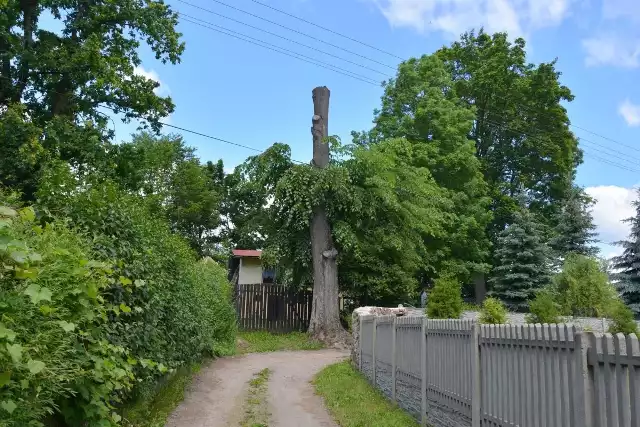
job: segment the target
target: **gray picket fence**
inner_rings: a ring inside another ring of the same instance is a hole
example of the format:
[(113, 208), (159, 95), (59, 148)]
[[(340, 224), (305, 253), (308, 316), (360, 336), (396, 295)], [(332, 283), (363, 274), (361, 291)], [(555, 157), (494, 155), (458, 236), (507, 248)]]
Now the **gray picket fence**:
[(360, 371), (390, 399), (420, 420), (423, 425), (454, 427), (460, 426), (485, 427), (640, 427), (640, 346), (637, 336), (586, 333), (568, 324), (534, 325), (480, 325), (468, 320), (430, 320), (422, 317), (360, 316), (357, 361)]

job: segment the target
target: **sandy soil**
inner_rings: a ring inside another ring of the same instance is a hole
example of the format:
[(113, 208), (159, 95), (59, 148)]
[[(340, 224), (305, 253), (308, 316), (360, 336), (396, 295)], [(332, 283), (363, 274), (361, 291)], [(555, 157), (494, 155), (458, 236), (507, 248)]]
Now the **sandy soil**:
[(271, 413), (270, 427), (337, 427), (325, 408), (321, 398), (314, 394), (313, 386), (309, 382), (316, 373), (324, 367), (348, 357), (348, 352), (335, 350), (322, 350), (318, 351), (261, 353), (216, 360), (202, 370), (196, 377), (184, 401), (169, 418), (166, 427), (238, 427), (242, 420), (248, 382), (254, 374), (267, 367), (272, 371), (268, 386), (268, 408)]

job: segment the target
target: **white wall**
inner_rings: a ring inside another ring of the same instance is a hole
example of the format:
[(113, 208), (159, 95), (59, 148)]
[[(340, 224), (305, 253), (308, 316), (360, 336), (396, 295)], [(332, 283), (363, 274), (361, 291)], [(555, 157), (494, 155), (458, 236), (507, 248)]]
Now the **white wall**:
[(240, 259), (240, 266), (238, 280), (238, 284), (257, 284), (262, 283), (262, 269), (261, 260), (258, 258), (250, 258), (246, 257)]

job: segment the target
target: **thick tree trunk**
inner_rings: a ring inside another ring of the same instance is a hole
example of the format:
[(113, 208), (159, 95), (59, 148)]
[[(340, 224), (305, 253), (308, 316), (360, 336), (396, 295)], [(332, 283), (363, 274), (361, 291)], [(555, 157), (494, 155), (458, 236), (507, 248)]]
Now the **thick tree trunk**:
[[(309, 328), (309, 333), (318, 339), (330, 345), (344, 345), (349, 337), (340, 324), (339, 315), (337, 257), (338, 253), (333, 244), (330, 225), (327, 218), (324, 206), (318, 206), (315, 210), (311, 225), (311, 238), (314, 282), (312, 311)], [(325, 86), (313, 89), (314, 114), (312, 122), (313, 148), (313, 167), (323, 168), (329, 164), (329, 148), (325, 139), (328, 135), (328, 115), (330, 91)]]
[(14, 102), (19, 102), (27, 85), (30, 68), (30, 60), (33, 53), (33, 35), (38, 9), (38, 0), (21, 0), (20, 4), (23, 14), (23, 50), (18, 69), (18, 76), (12, 100)]

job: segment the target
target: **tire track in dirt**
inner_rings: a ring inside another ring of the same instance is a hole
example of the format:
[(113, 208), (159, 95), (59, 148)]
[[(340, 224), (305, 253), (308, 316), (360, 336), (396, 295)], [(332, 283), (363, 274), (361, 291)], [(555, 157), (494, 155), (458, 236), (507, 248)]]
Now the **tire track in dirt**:
[(227, 358), (217, 359), (201, 370), (195, 378), (183, 401), (167, 421), (166, 427), (239, 427), (243, 419), (249, 381), (262, 370), (269, 369), (270, 375), (268, 383), (267, 396), (268, 407), (271, 413), (269, 427), (337, 427), (325, 408), (321, 398), (316, 396), (310, 381), (316, 373), (324, 367), (348, 357), (348, 352), (335, 350), (259, 353)]

